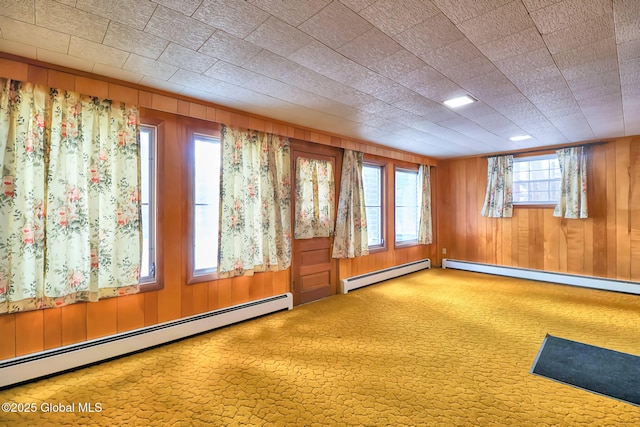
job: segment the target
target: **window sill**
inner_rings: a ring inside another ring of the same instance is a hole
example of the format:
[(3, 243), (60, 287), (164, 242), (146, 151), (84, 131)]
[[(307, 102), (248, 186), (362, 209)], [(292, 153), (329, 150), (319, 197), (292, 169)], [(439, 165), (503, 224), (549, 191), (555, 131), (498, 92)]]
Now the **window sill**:
[(369, 254), (379, 253), (380, 252), (384, 252), (388, 250), (387, 246), (385, 245), (381, 245), (383, 246), (379, 246), (369, 247)]
[(195, 284), (215, 280), (219, 279), (218, 278), (217, 272), (211, 272), (209, 273), (204, 273), (196, 275), (191, 275), (188, 277), (187, 284), (192, 285), (190, 284)]
[(141, 282), (139, 286), (140, 291), (139, 292), (141, 293), (160, 290), (164, 288), (162, 281), (156, 279), (156, 280), (148, 282), (142, 283)]
[(417, 240), (410, 240), (412, 241), (396, 242), (395, 244), (395, 248), (398, 249), (415, 246), (418, 246), (419, 244)]
[(513, 206), (515, 208), (555, 208), (557, 204), (541, 203), (540, 204), (534, 203), (517, 203), (519, 204), (514, 203)]

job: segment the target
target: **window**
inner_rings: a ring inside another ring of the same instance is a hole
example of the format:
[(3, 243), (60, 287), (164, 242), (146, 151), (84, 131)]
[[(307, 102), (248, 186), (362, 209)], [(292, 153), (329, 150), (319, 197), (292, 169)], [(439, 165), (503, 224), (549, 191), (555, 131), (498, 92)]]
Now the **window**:
[(561, 179), (561, 174), (558, 160), (555, 154), (546, 155), (514, 158), (513, 163), (513, 200), (514, 204), (556, 204), (560, 197)]
[(376, 164), (363, 164), (363, 169), (362, 174), (367, 223), (368, 245), (370, 249), (384, 246), (383, 219), (383, 177), (384, 167)]
[(418, 170), (396, 169), (395, 172), (395, 238), (396, 244), (408, 244), (417, 243), (419, 227), (421, 195), (420, 175)]
[(142, 284), (155, 282), (156, 280), (156, 215), (156, 161), (157, 131), (156, 127), (147, 125), (140, 125), (140, 157), (141, 211), (143, 242), (142, 251), (142, 257), (140, 271), (140, 283)]
[(218, 264), (218, 246), (220, 191), (220, 174), (221, 148), (219, 138), (211, 136), (194, 133), (192, 137), (193, 149), (193, 189), (192, 230), (193, 234), (192, 277), (206, 275), (215, 274)]

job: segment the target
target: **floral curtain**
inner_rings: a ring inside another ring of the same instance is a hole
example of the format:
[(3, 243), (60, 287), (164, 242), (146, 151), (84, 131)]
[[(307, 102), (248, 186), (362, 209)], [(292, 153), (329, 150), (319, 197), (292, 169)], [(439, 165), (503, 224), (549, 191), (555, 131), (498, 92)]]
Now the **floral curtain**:
[(559, 160), (559, 164), (561, 172), (561, 196), (554, 210), (553, 216), (576, 219), (588, 217), (587, 200), (587, 184), (586, 161), (586, 153), (584, 147), (574, 147), (572, 148), (560, 149), (556, 151)]
[(138, 292), (139, 271), (141, 254), (141, 234), (139, 192), (139, 149), (138, 140), (139, 122), (136, 108), (71, 92), (44, 88), (40, 86), (1, 79), (2, 89), (0, 96), (0, 168), (3, 178), (3, 191), (0, 195), (0, 313), (66, 305), (78, 301), (96, 301), (100, 298)]
[(327, 237), (333, 235), (334, 223), (335, 187), (332, 163), (324, 160), (309, 159), (299, 156), (296, 160), (296, 194), (294, 228), (294, 239), (305, 239), (317, 237)]
[(290, 201), (291, 181), (290, 150), (288, 138), (262, 132), (231, 128), (222, 126), (223, 157), (221, 191), (220, 244), (218, 273), (220, 277), (231, 277), (239, 275), (251, 275), (255, 272), (283, 270), (291, 265), (291, 214)]
[(422, 178), (422, 193), (420, 211), (420, 218), (418, 238), (418, 243), (423, 244), (431, 244), (433, 239), (432, 232), (431, 192), (430, 166), (426, 165), (422, 165), (420, 171)]
[(339, 200), (333, 249), (333, 258), (352, 258), (358, 256), (368, 255), (369, 251), (368, 246), (366, 211), (364, 197), (362, 172), (363, 164), (363, 153), (350, 150), (344, 150)]
[(513, 156), (511, 155), (491, 157), (488, 158), (488, 168), (486, 194), (481, 213), (482, 216), (495, 217), (512, 217), (513, 205), (513, 191), (512, 187), (513, 179), (512, 175), (513, 167)]

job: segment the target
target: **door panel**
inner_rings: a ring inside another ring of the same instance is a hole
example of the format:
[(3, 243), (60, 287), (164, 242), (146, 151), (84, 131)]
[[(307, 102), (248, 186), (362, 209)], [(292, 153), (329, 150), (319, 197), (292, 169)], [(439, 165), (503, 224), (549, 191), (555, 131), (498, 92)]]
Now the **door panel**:
[[(292, 285), (291, 287), (294, 298), (294, 305), (309, 302), (335, 294), (337, 289), (338, 265), (337, 260), (331, 258), (333, 241), (332, 237), (318, 237), (307, 239), (293, 239)], [(298, 157), (320, 160), (331, 162), (334, 174), (335, 190), (339, 191), (342, 157), (342, 149), (296, 140), (291, 140), (292, 154), (291, 159), (295, 177), (295, 167)], [(292, 200), (294, 204), (291, 211), (295, 214), (296, 193), (295, 182), (292, 186)], [(337, 212), (338, 193), (334, 196), (335, 204), (333, 212)]]

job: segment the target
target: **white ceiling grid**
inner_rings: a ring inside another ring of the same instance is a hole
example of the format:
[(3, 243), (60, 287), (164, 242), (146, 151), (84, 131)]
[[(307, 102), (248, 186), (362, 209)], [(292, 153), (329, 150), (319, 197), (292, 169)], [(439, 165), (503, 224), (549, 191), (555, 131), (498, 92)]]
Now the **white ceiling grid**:
[[(179, 0), (104, 1), (100, 0), (48, 0), (20, 1), (0, 0), (0, 51), (125, 80), (312, 128), (435, 157), (452, 157), (628, 135), (640, 134), (640, 0)], [(479, 101), (454, 111), (442, 105), (443, 100), (465, 94), (471, 95)], [(525, 133), (534, 138), (514, 144), (507, 138)]]

